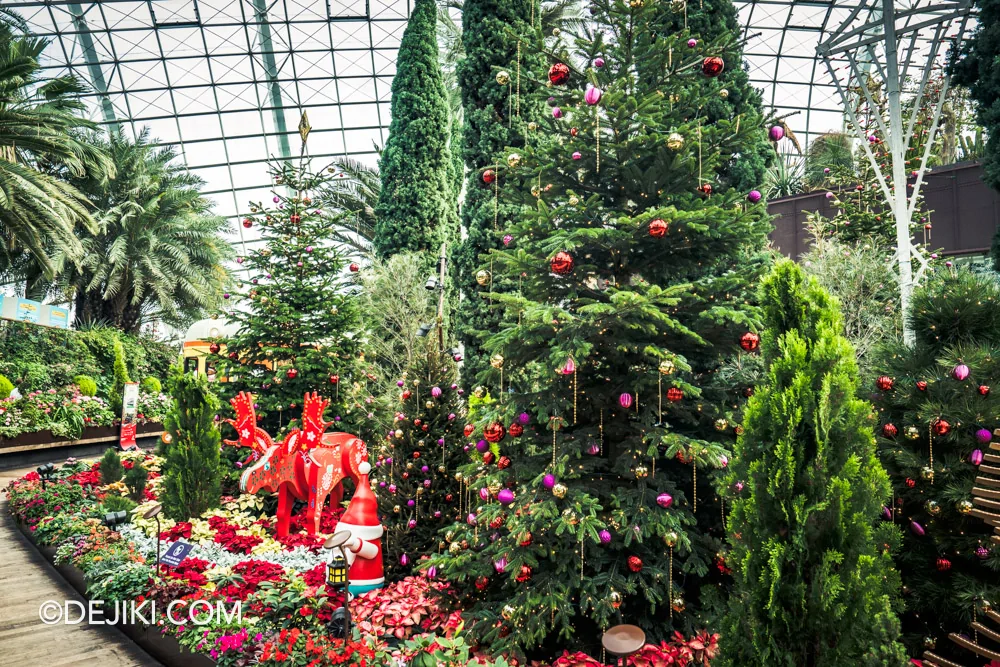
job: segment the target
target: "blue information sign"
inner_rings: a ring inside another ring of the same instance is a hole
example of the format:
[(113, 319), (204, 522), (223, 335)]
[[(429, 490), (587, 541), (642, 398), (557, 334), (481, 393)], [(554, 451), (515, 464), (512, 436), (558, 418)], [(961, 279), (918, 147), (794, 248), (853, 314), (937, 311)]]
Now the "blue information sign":
[(165, 554), (161, 554), (160, 562), (169, 566), (174, 567), (178, 566), (187, 556), (193, 548), (193, 544), (179, 541), (172, 544)]

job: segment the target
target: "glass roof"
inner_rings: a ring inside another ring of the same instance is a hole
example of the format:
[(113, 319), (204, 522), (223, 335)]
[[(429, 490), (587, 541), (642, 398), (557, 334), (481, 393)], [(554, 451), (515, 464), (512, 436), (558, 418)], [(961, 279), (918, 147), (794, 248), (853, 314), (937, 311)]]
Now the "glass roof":
[[(299, 153), (300, 143), (296, 129), (301, 111), (307, 109), (313, 129), (308, 142), (309, 155), (322, 159), (350, 155), (372, 166), (388, 132), (390, 87), (399, 43), (410, 8), (410, 0), (111, 0), (72, 3), (61, 0), (4, 0), (4, 6), (21, 14), (36, 34), (52, 39), (44, 65), (53, 77), (69, 71), (87, 81), (95, 91), (87, 96), (96, 121), (121, 124), (133, 134), (148, 126), (154, 139), (176, 146), (191, 170), (203, 178), (220, 214), (235, 217), (247, 211), (248, 202), (268, 199), (267, 158)], [(764, 102), (784, 116), (804, 152), (813, 136), (843, 127), (842, 105), (823, 62), (816, 55), (816, 46), (847, 20), (868, 21), (880, 0), (736, 0), (746, 39), (745, 52), (752, 83), (763, 90)], [(938, 5), (951, 0), (896, 0), (897, 9), (924, 4)], [(233, 226), (241, 241), (251, 242), (257, 230)]]

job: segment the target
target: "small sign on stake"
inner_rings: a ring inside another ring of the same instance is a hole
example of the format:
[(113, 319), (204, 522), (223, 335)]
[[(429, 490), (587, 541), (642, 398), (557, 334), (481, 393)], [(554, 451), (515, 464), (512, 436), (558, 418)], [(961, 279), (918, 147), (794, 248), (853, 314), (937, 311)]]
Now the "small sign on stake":
[(170, 548), (160, 557), (160, 563), (166, 565), (173, 567), (177, 567), (187, 556), (193, 548), (194, 544), (179, 541), (172, 544)]

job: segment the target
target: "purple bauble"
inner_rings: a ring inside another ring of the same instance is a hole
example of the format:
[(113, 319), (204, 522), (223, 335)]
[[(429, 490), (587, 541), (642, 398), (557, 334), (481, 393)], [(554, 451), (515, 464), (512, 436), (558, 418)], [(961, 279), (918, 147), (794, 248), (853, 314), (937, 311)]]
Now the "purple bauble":
[(978, 546), (975, 551), (977, 557), (982, 560), (986, 560), (989, 556), (989, 550), (982, 546)]
[(442, 391), (440, 387), (439, 387), (434, 386), (431, 390), (431, 395), (435, 398), (440, 397), (442, 393)]
[(969, 377), (970, 371), (969, 367), (964, 364), (960, 364), (955, 366), (952, 372), (953, 378), (959, 381), (963, 381)]
[(599, 103), (603, 94), (601, 90), (595, 86), (591, 86), (586, 89), (584, 100), (589, 105), (595, 105)]
[(408, 528), (412, 529), (416, 527), (417, 523), (418, 522), (414, 519), (410, 519), (408, 522)]
[(912, 533), (916, 536), (920, 537), (924, 536), (926, 531), (923, 526), (919, 523), (915, 521), (911, 521), (910, 525), (910, 529)]
[(479, 492), (479, 495), (482, 500), (486, 501), (488, 500), (490, 495), (489, 492), (488, 488), (484, 487), (482, 487)]
[(394, 459), (391, 457), (387, 457), (385, 461), (386, 465), (392, 465)]
[(447, 418), (449, 422), (450, 421), (453, 421), (456, 417), (457, 416), (453, 413), (450, 413)]
[(560, 107), (556, 106), (552, 108), (552, 114), (553, 118), (558, 119), (562, 117), (563, 113)]
[(425, 473), (429, 472), (429, 466), (425, 465), (421, 467), (421, 472)]
[(467, 516), (466, 520), (469, 526), (475, 526), (478, 524), (478, 520), (476, 514), (470, 512)]
[(415, 506), (415, 501), (414, 499), (410, 499), (408, 500), (407, 501), (407, 506), (411, 508)]
[(696, 39), (692, 38), (687, 41), (687, 43), (688, 47), (692, 48), (696, 47), (698, 43)]
[(776, 142), (780, 140), (785, 136), (785, 132), (782, 126), (776, 125), (770, 128), (769, 132), (769, 136), (772, 141)]
[(572, 153), (572, 156), (571, 156), (573, 160), (578, 160), (582, 159), (582, 153), (578, 151)]
[(501, 489), (497, 495), (497, 499), (501, 504), (508, 505), (514, 502), (515, 498), (513, 491), (509, 489)]
[(673, 497), (668, 493), (662, 493), (657, 496), (656, 501), (659, 506), (663, 508), (668, 508), (672, 505)]
[(530, 414), (522, 412), (518, 418), (519, 423), (523, 425), (527, 425), (530, 420)]
[(593, 66), (596, 68), (600, 68), (604, 66), (605, 64), (605, 60), (601, 57), (596, 57), (593, 62)]
[(405, 567), (408, 566), (409, 562), (410, 562), (409, 558), (407, 554), (403, 553), (400, 557), (399, 560), (400, 564)]
[(588, 448), (588, 454), (592, 455), (598, 455), (600, 452), (600, 445), (596, 442), (590, 444)]
[(405, 383), (404, 382), (403, 380), (398, 380), (397, 382), (397, 386), (399, 387), (403, 387)]
[(828, 199), (833, 199), (835, 195), (834, 194), (833, 192), (826, 192), (825, 197)]
[(624, 391), (619, 398), (619, 402), (622, 408), (627, 409), (631, 407), (633, 400), (632, 395)]
[(489, 444), (486, 440), (482, 439), (476, 443), (476, 448), (480, 453), (484, 453), (489, 450)]
[(976, 431), (975, 436), (977, 441), (981, 444), (985, 444), (990, 442), (992, 438), (992, 433), (987, 429), (983, 428)]
[(498, 574), (504, 572), (508, 563), (508, 562), (505, 556), (502, 556), (494, 561), (493, 564), (495, 570)]
[(883, 506), (882, 513), (882, 518), (888, 521), (892, 519), (892, 513), (891, 509), (887, 506)]
[(612, 535), (607, 529), (599, 531), (599, 539), (602, 544), (606, 544), (610, 543), (612, 539)]
[(543, 481), (543, 486), (547, 489), (551, 490), (555, 486), (556, 482), (556, 478), (553, 474), (549, 473), (544, 476)]
[(983, 453), (980, 449), (975, 449), (970, 453), (969, 457), (969, 461), (973, 466), (978, 466), (982, 463), (983, 459)]
[(759, 202), (762, 198), (762, 194), (757, 190), (752, 190), (748, 193), (747, 198), (749, 202), (755, 204)]
[(432, 579), (436, 578), (438, 571), (436, 566), (432, 565), (427, 569), (426, 574), (427, 578)]
[(228, 300), (229, 298), (230, 300), (231, 296), (229, 293), (224, 293), (223, 296), (223, 298)]

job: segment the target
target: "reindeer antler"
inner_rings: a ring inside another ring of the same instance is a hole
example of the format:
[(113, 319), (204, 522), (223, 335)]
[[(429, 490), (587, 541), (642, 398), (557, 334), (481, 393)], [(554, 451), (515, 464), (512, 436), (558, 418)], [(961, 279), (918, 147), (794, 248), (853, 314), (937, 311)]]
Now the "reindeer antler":
[(319, 445), (322, 434), (333, 421), (324, 421), (323, 414), (330, 403), (329, 399), (321, 398), (317, 392), (308, 393), (304, 395), (302, 419), (302, 431), (303, 435), (301, 447), (305, 449), (311, 449)]
[(254, 406), (254, 396), (250, 393), (241, 391), (238, 395), (229, 400), (237, 415), (235, 420), (231, 419), (225, 420), (237, 430), (237, 441), (225, 440), (225, 444), (232, 446), (253, 448), (255, 444), (256, 428), (256, 418)]

